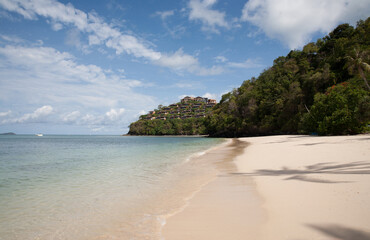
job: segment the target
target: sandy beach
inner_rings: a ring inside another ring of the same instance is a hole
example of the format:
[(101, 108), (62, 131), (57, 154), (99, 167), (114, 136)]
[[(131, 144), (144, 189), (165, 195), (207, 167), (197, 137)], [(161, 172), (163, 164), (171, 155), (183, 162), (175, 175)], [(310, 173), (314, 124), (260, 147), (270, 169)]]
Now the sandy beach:
[(169, 218), (162, 231), (164, 239), (269, 239), (326, 239), (361, 240), (370, 239), (370, 135), (358, 135), (356, 136), (322, 137), (306, 136), (278, 136), (243, 138), (234, 141), (233, 145), (228, 146), (228, 150), (235, 153), (236, 157), (222, 161), (216, 162), (219, 173), (215, 179), (201, 189), (189, 202), (184, 210)]

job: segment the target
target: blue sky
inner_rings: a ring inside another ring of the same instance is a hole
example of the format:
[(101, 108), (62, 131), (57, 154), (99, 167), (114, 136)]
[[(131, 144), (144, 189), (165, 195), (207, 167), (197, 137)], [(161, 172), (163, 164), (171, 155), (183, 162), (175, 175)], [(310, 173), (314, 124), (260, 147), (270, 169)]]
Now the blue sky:
[(220, 99), (223, 94), (239, 86), (243, 81), (254, 77), (270, 66), (275, 58), (286, 55), (291, 49), (300, 49), (307, 43), (324, 36), (340, 23), (348, 22), (354, 26), (359, 19), (366, 19), (370, 12), (370, 0), (231, 0), (227, 1), (215, 0), (118, 0), (96, 1), (87, 0), (71, 1), (41, 0), (0, 0), (0, 132), (60, 134), (121, 134), (127, 132), (129, 124), (143, 114), (161, 104), (166, 105), (176, 102), (185, 95), (201, 96)]

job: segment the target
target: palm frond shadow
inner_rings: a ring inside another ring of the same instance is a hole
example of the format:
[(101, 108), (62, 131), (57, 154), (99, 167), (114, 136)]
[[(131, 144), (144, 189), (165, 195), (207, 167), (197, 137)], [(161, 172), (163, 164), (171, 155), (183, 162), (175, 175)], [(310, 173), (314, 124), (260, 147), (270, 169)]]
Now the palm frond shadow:
[(370, 233), (359, 229), (357, 229), (346, 227), (339, 225), (323, 225), (307, 224), (307, 226), (317, 231), (318, 231), (324, 235), (335, 238), (335, 239), (348, 240), (370, 240)]
[(286, 180), (295, 180), (312, 182), (321, 183), (348, 183), (344, 181), (334, 181), (316, 178), (309, 176), (314, 173), (316, 176), (320, 174), (331, 174), (335, 175), (354, 174), (370, 174), (370, 163), (362, 161), (358, 161), (344, 164), (330, 163), (320, 163), (306, 166), (304, 169), (296, 169), (284, 167), (278, 170), (274, 169), (260, 169), (254, 172), (248, 173), (230, 173), (236, 175), (259, 176), (287, 176)]

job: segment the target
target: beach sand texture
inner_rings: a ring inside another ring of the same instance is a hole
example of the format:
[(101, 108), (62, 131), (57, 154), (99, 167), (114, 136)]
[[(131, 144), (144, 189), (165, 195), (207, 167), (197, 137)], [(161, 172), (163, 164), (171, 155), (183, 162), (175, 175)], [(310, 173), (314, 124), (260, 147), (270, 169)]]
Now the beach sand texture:
[(370, 135), (359, 135), (355, 136), (318, 137), (308, 136), (277, 136), (246, 138), (240, 138), (227, 150), (241, 153), (232, 160), (228, 159), (216, 163), (220, 172), (216, 179), (205, 186), (190, 201), (187, 207), (181, 212), (169, 218), (162, 232), (165, 239), (250, 239), (254, 240), (305, 239), (331, 240), (335, 239), (352, 240), (370, 240)]

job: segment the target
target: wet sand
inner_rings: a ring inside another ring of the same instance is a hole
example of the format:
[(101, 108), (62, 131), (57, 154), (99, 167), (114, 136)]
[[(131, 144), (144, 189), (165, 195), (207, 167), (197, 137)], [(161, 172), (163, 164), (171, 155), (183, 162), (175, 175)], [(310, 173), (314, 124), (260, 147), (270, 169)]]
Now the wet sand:
[(278, 136), (247, 138), (242, 138), (223, 151), (235, 154), (226, 156), (219, 153), (214, 153), (219, 174), (215, 179), (201, 189), (190, 201), (187, 207), (181, 212), (167, 219), (167, 223), (162, 230), (165, 239), (292, 239), (323, 239), (366, 240), (370, 239), (370, 135), (360, 135), (356, 136), (326, 137), (294, 136)]
[(232, 144), (213, 151), (211, 157), (213, 158), (219, 173), (215, 179), (201, 189), (190, 201), (187, 207), (181, 212), (167, 219), (167, 222), (162, 232), (165, 239), (191, 239), (195, 240), (206, 239), (212, 239), (216, 240), (220, 239), (246, 239), (247, 236), (253, 237), (257, 234), (256, 230), (265, 219), (264, 212), (260, 205), (261, 201), (256, 191), (256, 187), (253, 181), (252, 177), (232, 174), (238, 171), (234, 161), (235, 157), (243, 153), (244, 149), (249, 144), (235, 139)]

